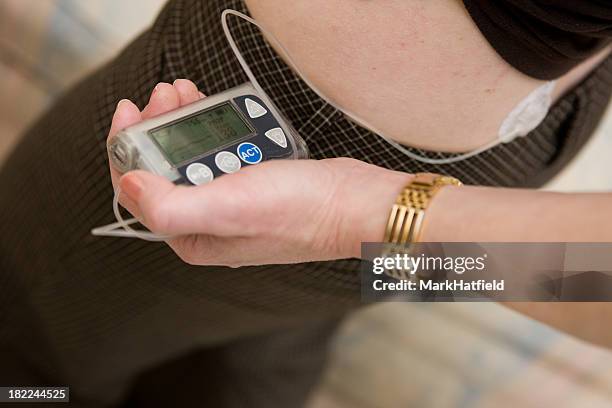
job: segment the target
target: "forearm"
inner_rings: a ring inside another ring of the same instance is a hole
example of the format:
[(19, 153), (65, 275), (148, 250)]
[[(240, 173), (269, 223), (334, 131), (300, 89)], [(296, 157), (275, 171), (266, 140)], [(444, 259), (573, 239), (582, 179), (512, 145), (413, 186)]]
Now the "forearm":
[(464, 186), (459, 188), (449, 187), (442, 189), (432, 202), (423, 226), (423, 240), (433, 242), (465, 241), (484, 242), (612, 242), (612, 218), (606, 216), (612, 209), (612, 194), (593, 193), (585, 194), (556, 193), (530, 190)]
[[(603, 242), (612, 242), (612, 219), (607, 216), (612, 208), (612, 194), (569, 194), (513, 189), (464, 186), (460, 187), (446, 187), (439, 191), (429, 207), (423, 226), (422, 240), (428, 242)], [(519, 303), (504, 303), (509, 307), (526, 315), (590, 342), (612, 348), (612, 335), (602, 322), (609, 318), (612, 308), (612, 303), (543, 303), (523, 302)], [(372, 215), (362, 214), (369, 220), (362, 224), (367, 228), (363, 233), (363, 241), (382, 241), (386, 220), (395, 197), (412, 176), (401, 177), (396, 173), (388, 172), (378, 184), (380, 199), (372, 197), (361, 206)]]
[[(612, 242), (612, 218), (607, 216), (612, 209), (612, 193), (585, 193), (577, 194), (557, 193), (529, 190), (470, 186), (454, 187), (449, 186), (441, 189), (436, 195), (427, 211), (423, 224), (421, 240), (425, 242)], [(387, 171), (381, 173), (374, 171), (369, 178), (380, 177), (377, 181), (369, 180), (376, 189), (356, 189), (351, 199), (346, 199), (347, 206), (359, 206), (358, 212), (351, 209), (350, 213), (354, 218), (346, 224), (352, 226), (348, 237), (359, 237), (361, 242), (381, 242), (389, 212), (397, 195), (413, 176)], [(353, 249), (358, 252), (358, 245), (354, 242)]]
[[(612, 219), (607, 216), (612, 208), (612, 194), (568, 194), (521, 190), (466, 187), (445, 189), (433, 202), (429, 216), (424, 228), (424, 239), (430, 241), (471, 241), (488, 242), (495, 241), (538, 242), (612, 242)], [(508, 307), (579, 338), (607, 347), (612, 347), (612, 336), (604, 323), (612, 312), (612, 303), (591, 303), (517, 302), (519, 303), (503, 303)]]

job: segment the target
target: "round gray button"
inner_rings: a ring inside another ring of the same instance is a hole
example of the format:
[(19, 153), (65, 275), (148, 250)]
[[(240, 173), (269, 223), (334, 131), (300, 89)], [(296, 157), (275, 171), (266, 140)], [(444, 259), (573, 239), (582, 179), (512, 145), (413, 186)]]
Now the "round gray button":
[(235, 154), (225, 151), (221, 151), (223, 152), (218, 153), (215, 158), (215, 162), (218, 168), (222, 171), (226, 173), (233, 173), (237, 171), (241, 168), (241, 164), (239, 158)]
[(200, 185), (205, 184), (213, 180), (214, 175), (211, 169), (207, 166), (203, 164), (199, 163), (193, 163), (187, 167), (186, 171), (186, 175), (189, 181), (195, 185)]

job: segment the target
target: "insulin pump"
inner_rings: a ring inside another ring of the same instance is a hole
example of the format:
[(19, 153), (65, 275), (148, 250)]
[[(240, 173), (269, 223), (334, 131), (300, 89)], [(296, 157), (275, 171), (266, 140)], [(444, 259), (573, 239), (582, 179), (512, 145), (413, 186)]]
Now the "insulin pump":
[[(108, 142), (107, 148), (112, 166), (122, 173), (138, 169), (143, 170), (162, 176), (176, 184), (191, 185), (204, 185), (225, 174), (235, 173), (244, 167), (255, 165), (264, 161), (279, 159), (307, 159), (309, 154), (306, 143), (274, 104), (259, 83), (239, 50), (231, 34), (227, 20), (230, 15), (240, 18), (267, 32), (256, 21), (240, 12), (228, 9), (221, 14), (221, 23), (228, 42), (250, 82), (144, 121), (123, 130)], [(116, 189), (113, 200), (113, 211), (117, 222), (93, 229), (91, 233), (97, 236), (107, 236), (137, 238), (149, 241), (164, 241), (174, 237), (132, 228), (140, 222), (136, 218), (124, 219), (121, 213), (119, 203), (120, 190)], [(272, 41), (282, 48), (272, 36)]]
[(274, 159), (308, 159), (308, 150), (305, 142), (266, 95), (259, 92), (250, 82), (229, 90), (203, 99), (124, 129), (111, 140), (107, 146), (112, 163), (116, 169), (124, 173), (136, 169), (145, 170), (164, 177), (176, 184), (203, 185), (225, 174), (235, 173), (243, 167)]
[[(107, 148), (112, 166), (124, 173), (138, 168), (164, 177), (177, 185), (204, 185), (225, 174), (235, 173), (244, 167), (275, 159), (308, 159), (308, 150), (305, 142), (259, 86), (248, 83), (203, 99), (124, 129), (108, 142)], [(149, 241), (164, 241), (174, 237), (132, 228), (139, 221), (134, 218), (124, 220), (119, 207), (119, 188), (113, 197), (113, 212), (118, 222), (93, 229), (92, 235), (137, 238)]]

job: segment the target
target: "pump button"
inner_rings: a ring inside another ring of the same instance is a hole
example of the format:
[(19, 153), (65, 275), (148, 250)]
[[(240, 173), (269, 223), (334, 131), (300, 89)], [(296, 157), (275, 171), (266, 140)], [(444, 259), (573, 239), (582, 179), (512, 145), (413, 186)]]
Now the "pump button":
[(284, 148), (287, 148), (287, 140), (284, 131), (280, 128), (274, 128), (266, 132), (265, 131), (265, 136), (272, 141), (278, 145)]
[(200, 185), (205, 184), (213, 180), (214, 176), (212, 170), (207, 166), (203, 164), (199, 163), (193, 163), (187, 167), (186, 171), (186, 175), (189, 181), (195, 185)]
[(255, 164), (260, 163), (263, 157), (262, 152), (260, 148), (254, 144), (249, 142), (246, 142), (239, 145), (237, 149), (238, 155), (243, 162), (250, 164)]
[(254, 119), (257, 118), (261, 117), (267, 114), (268, 113), (266, 109), (261, 105), (255, 101), (249, 98), (245, 98), (245, 105), (248, 113), (250, 117)]
[(226, 151), (221, 151), (223, 152), (218, 153), (215, 158), (215, 162), (218, 168), (225, 173), (233, 173), (238, 171), (241, 167), (241, 163), (238, 157), (234, 154), (230, 152)]

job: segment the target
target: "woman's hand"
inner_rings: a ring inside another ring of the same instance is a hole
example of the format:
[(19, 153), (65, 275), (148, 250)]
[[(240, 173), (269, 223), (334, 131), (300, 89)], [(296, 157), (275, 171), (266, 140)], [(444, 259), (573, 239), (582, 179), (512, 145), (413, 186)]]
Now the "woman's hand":
[[(167, 242), (186, 263), (201, 265), (222, 265), (233, 266), (289, 263), (355, 257), (359, 257), (361, 241), (380, 241), (383, 236), (387, 215), (397, 194), (409, 180), (409, 175), (391, 171), (350, 159), (329, 159), (325, 160), (277, 160), (243, 168), (237, 173), (225, 175), (206, 185), (194, 187), (176, 186), (165, 178), (142, 171), (134, 171), (122, 176), (111, 168), (113, 183), (121, 186), (120, 202), (153, 232), (177, 236)], [(173, 85), (162, 83), (157, 85), (146, 108), (141, 113), (131, 101), (123, 100), (117, 105), (109, 137), (113, 137), (119, 130), (143, 120), (195, 101), (203, 97), (192, 82), (178, 79)]]

